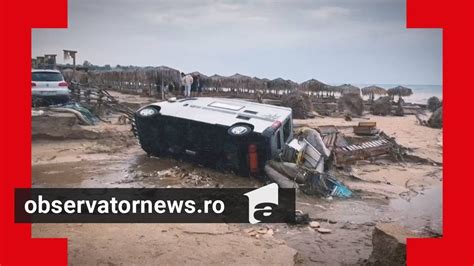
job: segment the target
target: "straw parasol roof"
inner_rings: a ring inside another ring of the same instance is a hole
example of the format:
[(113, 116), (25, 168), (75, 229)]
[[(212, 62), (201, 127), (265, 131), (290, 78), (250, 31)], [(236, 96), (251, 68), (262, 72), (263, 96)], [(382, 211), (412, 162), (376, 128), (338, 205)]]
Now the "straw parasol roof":
[(133, 67), (125, 69), (116, 69), (108, 71), (104, 71), (96, 72), (91, 73), (91, 77), (96, 80), (101, 82), (108, 81), (113, 81), (134, 82), (143, 84), (148, 83), (158, 83), (162, 81), (165, 83), (171, 83), (180, 84), (181, 77), (180, 76), (180, 72), (177, 70), (169, 67), (163, 66), (158, 67), (149, 67), (143, 68)]
[(268, 88), (268, 84), (270, 81), (270, 80), (266, 78), (262, 78), (255, 77), (251, 78), (256, 82), (257, 85), (258, 83), (258, 87), (254, 88), (257, 89), (264, 89)]
[(268, 89), (273, 90), (278, 90), (276, 91), (283, 90), (293, 90), (298, 84), (290, 80), (285, 80), (282, 78), (277, 78), (267, 82), (267, 85)]
[(309, 80), (304, 82), (300, 84), (300, 87), (305, 90), (310, 91), (318, 92), (319, 91), (327, 91), (329, 88), (330, 87), (326, 84), (315, 79), (311, 79)]
[(240, 87), (242, 84), (247, 83), (252, 80), (252, 78), (248, 76), (243, 75), (238, 73), (237, 73), (233, 75), (228, 77), (227, 79), (231, 85), (232, 84), (234, 84), (228, 87)]
[(250, 89), (257, 88), (263, 86), (264, 86), (264, 82), (261, 81), (242, 74), (237, 73), (227, 78), (226, 79), (226, 86), (230, 88), (243, 88)]
[(399, 86), (392, 88), (387, 91), (387, 93), (391, 96), (409, 96), (413, 94), (413, 93), (412, 89), (402, 86)]
[(224, 78), (224, 77), (217, 74), (215, 74), (209, 77), (209, 78), (214, 81), (220, 80)]
[(336, 86), (335, 85), (334, 90), (339, 92), (343, 94), (360, 94), (360, 88), (357, 87), (350, 84), (342, 84), (344, 85)]
[(209, 77), (209, 85), (213, 87), (218, 87), (216, 88), (222, 87), (224, 82), (226, 78), (226, 77), (216, 74), (215, 74)]
[(378, 86), (373, 85), (371, 86), (365, 87), (361, 89), (362, 95), (373, 95), (377, 94), (378, 95), (382, 95), (387, 94), (387, 90), (383, 88)]
[(262, 78), (254, 77), (254, 79), (264, 82), (270, 82), (270, 79), (266, 78)]
[(153, 77), (154, 79), (155, 75), (161, 82), (161, 80), (166, 83), (171, 83), (180, 84), (181, 80), (180, 71), (166, 66), (158, 66), (160, 67), (152, 68), (146, 71), (148, 77)]
[(240, 79), (251, 79), (251, 77), (237, 73), (235, 73), (235, 74), (229, 77), (229, 78)]
[(210, 78), (208, 76), (198, 71), (193, 71), (195, 72), (188, 73), (192, 76), (198, 76), (202, 79), (205, 79)]

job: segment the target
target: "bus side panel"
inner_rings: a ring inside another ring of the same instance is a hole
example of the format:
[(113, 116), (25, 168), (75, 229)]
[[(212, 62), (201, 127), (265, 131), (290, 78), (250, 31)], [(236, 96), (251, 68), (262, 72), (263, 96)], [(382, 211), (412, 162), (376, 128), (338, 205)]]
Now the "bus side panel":
[(262, 174), (266, 161), (272, 158), (270, 138), (265, 137), (257, 133), (251, 133), (250, 135), (242, 137), (233, 137), (227, 133), (228, 127), (203, 123), (189, 120), (161, 115), (153, 120), (141, 121), (137, 118), (137, 127), (141, 146), (148, 154), (157, 156), (170, 155), (178, 159), (184, 159), (194, 161), (200, 164), (222, 170), (231, 170), (243, 176), (250, 176), (249, 165), (248, 149), (250, 144), (257, 145), (257, 156), (260, 173)]

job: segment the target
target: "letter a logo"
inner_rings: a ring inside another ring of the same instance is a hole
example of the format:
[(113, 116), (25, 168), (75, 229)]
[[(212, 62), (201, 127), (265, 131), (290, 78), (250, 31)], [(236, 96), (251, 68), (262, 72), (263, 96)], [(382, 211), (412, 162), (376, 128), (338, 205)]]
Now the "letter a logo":
[(278, 205), (278, 185), (275, 183), (273, 183), (257, 189), (244, 194), (249, 200), (249, 209), (248, 216), (250, 224), (256, 224), (268, 217), (272, 215), (273, 208)]

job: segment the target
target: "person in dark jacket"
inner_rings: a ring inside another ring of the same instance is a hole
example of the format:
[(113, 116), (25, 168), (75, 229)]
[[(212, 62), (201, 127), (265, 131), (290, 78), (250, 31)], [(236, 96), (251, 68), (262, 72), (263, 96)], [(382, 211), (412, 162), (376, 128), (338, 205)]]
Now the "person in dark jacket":
[(194, 76), (193, 77), (193, 82), (191, 86), (191, 92), (193, 97), (200, 96), (200, 76), (198, 75)]

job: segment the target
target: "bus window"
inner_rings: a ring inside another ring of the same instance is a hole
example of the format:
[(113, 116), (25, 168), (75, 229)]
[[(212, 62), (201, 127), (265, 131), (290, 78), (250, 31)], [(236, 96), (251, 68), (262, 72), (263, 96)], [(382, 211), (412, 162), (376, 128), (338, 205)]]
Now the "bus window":
[(290, 135), (291, 125), (290, 126), (291, 119), (287, 119), (287, 120), (284, 125), (283, 128), (283, 138), (284, 142), (287, 142)]
[(282, 148), (281, 137), (281, 130), (278, 130), (277, 135), (276, 133), (277, 143), (277, 149), (281, 149)]

